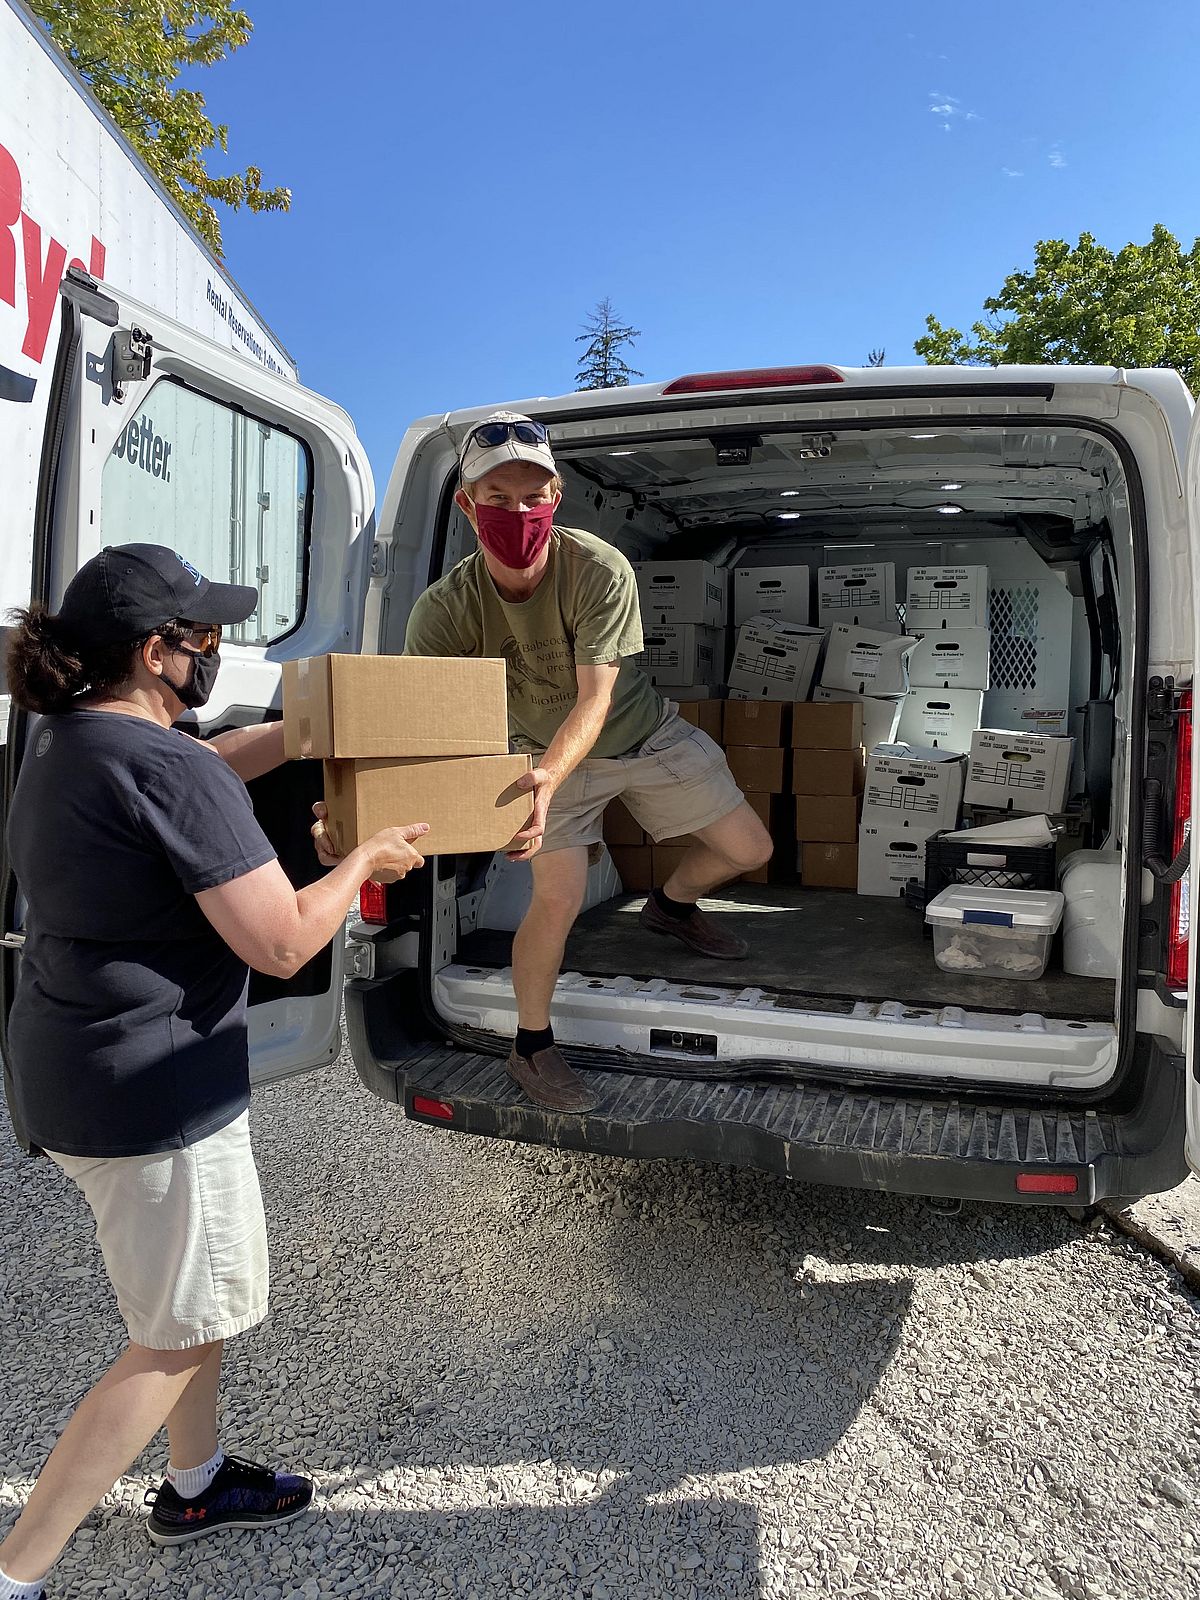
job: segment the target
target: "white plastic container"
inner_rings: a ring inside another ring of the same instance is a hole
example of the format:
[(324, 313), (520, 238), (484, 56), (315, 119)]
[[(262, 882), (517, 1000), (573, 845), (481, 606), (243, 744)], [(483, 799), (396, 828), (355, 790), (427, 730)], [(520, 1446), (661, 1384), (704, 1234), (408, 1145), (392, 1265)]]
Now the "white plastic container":
[(1065, 901), (1062, 892), (980, 888), (960, 884), (943, 890), (926, 906), (926, 921), (932, 928), (937, 966), (948, 973), (1009, 979), (1038, 979), (1045, 971), (1054, 934), (1062, 922)]
[(1063, 924), (1063, 967), (1066, 972), (1081, 976), (1114, 979), (1118, 976), (1121, 937), (1121, 856), (1119, 851), (1080, 850), (1068, 856), (1061, 869), (1060, 884), (1065, 900)]

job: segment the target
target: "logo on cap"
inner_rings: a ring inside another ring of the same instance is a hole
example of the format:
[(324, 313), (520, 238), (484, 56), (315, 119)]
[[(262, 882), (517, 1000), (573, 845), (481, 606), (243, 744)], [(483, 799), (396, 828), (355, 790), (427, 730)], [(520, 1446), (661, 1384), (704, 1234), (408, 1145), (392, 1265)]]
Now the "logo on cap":
[(202, 578), (197, 569), (181, 556), (178, 557), (181, 566), (191, 575), (197, 587), (202, 582)]

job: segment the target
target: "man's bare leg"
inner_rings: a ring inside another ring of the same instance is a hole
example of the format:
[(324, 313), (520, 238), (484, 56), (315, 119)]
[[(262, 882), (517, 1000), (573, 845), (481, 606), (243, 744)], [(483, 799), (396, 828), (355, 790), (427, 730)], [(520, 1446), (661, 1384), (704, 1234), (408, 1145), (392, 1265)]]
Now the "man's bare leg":
[[(532, 1100), (553, 1109), (579, 1111), (595, 1103), (583, 1080), (568, 1065), (554, 1045), (550, 1031), (550, 1003), (561, 967), (566, 940), (584, 899), (588, 866), (588, 849), (580, 845), (532, 857), (533, 894), (531, 904), (513, 940), (512, 973), (518, 1011), (518, 1034), (509, 1063), (509, 1072)], [(544, 1036), (531, 1044), (526, 1042), (528, 1035)]]
[(720, 921), (697, 908), (697, 900), (723, 883), (766, 864), (773, 850), (771, 838), (754, 809), (745, 801), (730, 814), (696, 833), (695, 840), (662, 888), (651, 893), (641, 913), (641, 925), (653, 932), (678, 939), (699, 955), (716, 959), (740, 959), (748, 953), (746, 942), (720, 926)]

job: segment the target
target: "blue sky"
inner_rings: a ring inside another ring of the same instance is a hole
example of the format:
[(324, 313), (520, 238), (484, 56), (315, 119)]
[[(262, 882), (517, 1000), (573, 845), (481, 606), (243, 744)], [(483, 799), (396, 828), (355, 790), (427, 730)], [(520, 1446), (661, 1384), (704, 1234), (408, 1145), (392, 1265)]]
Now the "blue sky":
[(422, 414), (573, 388), (581, 320), (603, 295), (643, 334), (630, 359), (652, 379), (699, 369), (821, 360), (861, 364), (871, 346), (885, 346), (888, 364), (908, 363), (928, 312), (964, 328), (1011, 269), (1029, 265), (1036, 240), (1090, 231), (1110, 247), (1147, 239), (1156, 220), (1189, 242), (1200, 232), (1196, 177), (1200, 14), (1185, 0), (946, 0), (885, 4), (880, 0), (605, 0), (604, 4), (399, 3), (244, 0), (256, 28), (249, 46), (197, 79), (215, 119), (230, 124), (230, 162), (260, 164), (266, 181), (294, 189), (289, 215), (223, 217), (228, 267), (299, 363), (303, 380), (352, 412), (382, 488), (403, 427)]

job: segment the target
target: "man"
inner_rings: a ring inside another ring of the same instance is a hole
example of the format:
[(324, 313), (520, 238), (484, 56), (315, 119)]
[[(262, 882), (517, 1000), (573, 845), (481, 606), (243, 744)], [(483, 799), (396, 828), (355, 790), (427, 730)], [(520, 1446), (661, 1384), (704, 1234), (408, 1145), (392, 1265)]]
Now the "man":
[(533, 901), (513, 940), (512, 968), (519, 1023), (507, 1070), (532, 1101), (555, 1110), (585, 1110), (594, 1102), (554, 1044), (549, 1009), (567, 938), (585, 893), (589, 847), (601, 841), (604, 806), (617, 795), (654, 840), (691, 834), (695, 841), (661, 889), (654, 890), (639, 915), (643, 928), (681, 941), (706, 958), (740, 959), (747, 947), (696, 905), (701, 895), (770, 859), (772, 839), (736, 785), (718, 745), (678, 716), (631, 660), (643, 647), (636, 579), (625, 556), (589, 533), (553, 524), (562, 492), (545, 425), (514, 413), (498, 412), (472, 430), (462, 450), (456, 503), (478, 536), (478, 547), (417, 600), (408, 623), (406, 654), (503, 657), (506, 661), (509, 716), (517, 747), (534, 753), (535, 769), (522, 781), (533, 793), (533, 814), (509, 858), (531, 860)]

